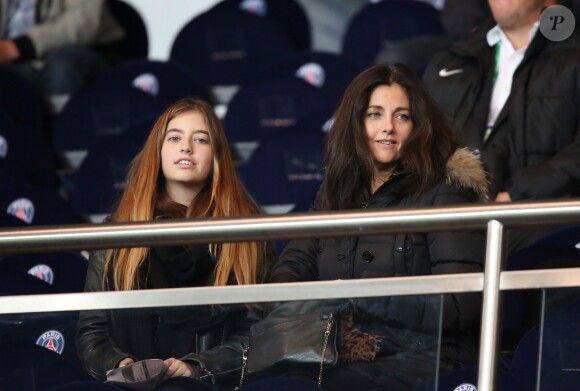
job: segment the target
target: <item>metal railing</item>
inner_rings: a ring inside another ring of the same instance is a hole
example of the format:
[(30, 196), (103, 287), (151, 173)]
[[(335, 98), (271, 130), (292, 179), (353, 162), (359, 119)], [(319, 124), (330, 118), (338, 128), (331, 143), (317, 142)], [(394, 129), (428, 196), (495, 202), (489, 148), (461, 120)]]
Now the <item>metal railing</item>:
[(388, 278), (360, 280), (313, 282), (243, 286), (186, 288), (119, 292), (80, 293), (45, 295), (10, 296), (0, 297), (0, 312), (5, 314), (105, 309), (239, 303), (353, 297), (387, 296), (465, 292), (483, 292), (482, 326), (481, 330), (478, 391), (492, 391), (494, 386), (498, 338), (499, 298), (500, 290), (550, 288), (580, 286), (580, 269), (567, 269), (503, 272), (505, 228), (538, 225), (544, 226), (580, 223), (580, 201), (568, 201), (415, 208), (378, 211), (324, 212), (243, 218), (227, 218), (200, 220), (176, 220), (139, 223), (114, 223), (103, 225), (72, 225), (0, 230), (0, 253), (23, 253), (47, 251), (76, 250), (197, 243), (212, 243), (236, 241), (374, 235), (378, 234), (467, 230), (487, 230), (486, 265), (483, 273)]

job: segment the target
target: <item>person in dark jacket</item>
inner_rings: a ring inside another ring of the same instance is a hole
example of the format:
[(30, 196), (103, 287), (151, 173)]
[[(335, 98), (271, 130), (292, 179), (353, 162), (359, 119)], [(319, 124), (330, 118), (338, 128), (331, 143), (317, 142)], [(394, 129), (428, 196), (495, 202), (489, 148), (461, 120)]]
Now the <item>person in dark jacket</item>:
[[(431, 93), (451, 119), (462, 143), (480, 155), (492, 177), (493, 199), (498, 202), (525, 200), (542, 200), (580, 196), (580, 44), (578, 30), (562, 41), (549, 40), (540, 30), (540, 16), (544, 7), (555, 5), (557, 0), (513, 0), (503, 1), (488, 0), (494, 20), (476, 29), (466, 41), (457, 44), (435, 56), (428, 67), (423, 77)], [(510, 247), (514, 249), (532, 241), (537, 235), (530, 232), (512, 237)]]
[[(126, 187), (115, 211), (109, 220), (113, 222), (147, 221), (159, 219), (200, 218), (252, 215), (259, 214), (259, 209), (238, 180), (223, 128), (209, 104), (201, 100), (184, 98), (169, 106), (156, 122), (143, 148), (130, 165)], [(164, 360), (168, 367), (163, 385), (186, 382), (185, 389), (227, 389), (227, 372), (233, 372), (233, 379), (237, 380), (242, 361), (242, 352), (249, 326), (258, 316), (251, 307), (241, 306), (197, 306), (123, 310), (100, 310), (84, 311), (80, 314), (77, 333), (77, 350), (83, 365), (91, 376), (104, 381), (108, 370), (126, 366), (139, 360), (156, 358)], [(95, 251), (90, 254), (85, 292), (114, 291), (260, 283), (264, 280), (273, 247), (265, 242), (246, 242), (202, 245), (167, 246), (147, 248), (127, 248)], [(197, 378), (208, 379), (207, 384), (218, 383), (211, 388)]]
[(121, 52), (121, 45), (126, 35), (124, 29), (112, 14), (105, 0), (0, 0), (0, 66), (17, 72), (29, 81), (42, 99), (47, 101), (53, 113), (59, 113), (71, 94), (93, 80), (109, 67), (117, 64), (125, 59), (125, 54)]
[[(383, 209), (405, 207), (464, 205), (487, 201), (488, 183), (482, 165), (468, 150), (457, 148), (452, 129), (416, 75), (404, 65), (376, 65), (359, 74), (347, 88), (328, 136), (325, 155), (325, 179), (311, 209), (317, 211), (338, 211), (358, 209)], [(412, 390), (423, 380), (435, 375), (437, 366), (443, 371), (476, 363), (481, 304), (481, 295), (477, 293), (445, 295), (350, 299), (347, 311), (339, 316), (338, 364), (330, 368), (324, 368), (322, 387), (330, 391), (345, 391)], [(272, 269), (269, 280), (273, 283), (346, 279), (357, 279), (482, 272), (485, 253), (485, 239), (481, 231), (404, 233), (341, 238), (293, 240), (289, 243)], [(295, 374), (290, 367), (288, 374), (317, 379), (318, 372)], [(436, 356), (440, 347), (440, 361)]]

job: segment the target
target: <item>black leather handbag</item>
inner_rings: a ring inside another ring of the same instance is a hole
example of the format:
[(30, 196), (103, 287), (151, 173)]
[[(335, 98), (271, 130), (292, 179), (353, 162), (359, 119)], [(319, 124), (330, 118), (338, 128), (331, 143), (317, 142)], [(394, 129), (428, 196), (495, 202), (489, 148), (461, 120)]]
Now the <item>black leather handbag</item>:
[(345, 305), (345, 299), (339, 301), (334, 300), (295, 302), (287, 302), (279, 305), (266, 317), (252, 326), (248, 345), (245, 350), (240, 387), (243, 383), (245, 374), (251, 375), (262, 372), (269, 373), (278, 371), (299, 369), (318, 372), (318, 387), (322, 384), (323, 369), (335, 365), (338, 359), (337, 346), (337, 328), (336, 317)]

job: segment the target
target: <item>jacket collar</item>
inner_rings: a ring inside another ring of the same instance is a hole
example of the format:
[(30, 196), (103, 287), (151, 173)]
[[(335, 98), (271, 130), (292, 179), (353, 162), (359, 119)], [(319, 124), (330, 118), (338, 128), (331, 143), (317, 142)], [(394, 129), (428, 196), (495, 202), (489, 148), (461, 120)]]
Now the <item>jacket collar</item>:
[(479, 202), (485, 202), (489, 201), (489, 182), (481, 161), (474, 156), (467, 148), (459, 148), (450, 158), (447, 163), (445, 176), (448, 183), (454, 182), (461, 187), (473, 190), (477, 195)]

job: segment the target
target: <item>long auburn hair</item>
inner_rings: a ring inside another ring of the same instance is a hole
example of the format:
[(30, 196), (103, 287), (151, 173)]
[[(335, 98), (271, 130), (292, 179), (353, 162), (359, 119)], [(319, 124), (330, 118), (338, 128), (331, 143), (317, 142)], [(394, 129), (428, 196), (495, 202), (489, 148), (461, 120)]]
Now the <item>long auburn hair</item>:
[[(117, 222), (150, 221), (160, 216), (167, 218), (199, 218), (253, 215), (261, 213), (259, 208), (242, 185), (237, 177), (230, 149), (222, 126), (211, 106), (203, 100), (192, 98), (183, 98), (172, 104), (157, 119), (142, 149), (129, 165), (126, 186), (111, 220)], [(187, 207), (172, 201), (165, 190), (165, 179), (161, 166), (161, 148), (169, 122), (177, 116), (191, 111), (201, 113), (208, 128), (210, 142), (213, 153), (213, 168), (207, 183)], [(253, 284), (261, 281), (264, 277), (263, 272), (266, 260), (266, 242), (241, 242), (234, 243), (210, 244), (210, 252), (216, 261), (214, 285), (220, 286), (227, 285), (232, 274), (238, 284)], [(139, 289), (139, 270), (149, 255), (149, 248), (122, 248), (108, 251), (103, 276), (103, 283), (111, 271), (115, 290)]]
[(399, 170), (403, 170), (411, 174), (412, 181), (408, 184), (407, 191), (415, 197), (425, 191), (444, 174), (447, 161), (457, 148), (457, 144), (454, 133), (445, 116), (431, 97), (421, 80), (406, 66), (399, 64), (383, 64), (373, 66), (359, 74), (349, 85), (337, 110), (327, 139), (324, 162), (325, 168), (325, 178), (320, 201), (320, 209), (360, 209), (371, 196), (371, 188), (374, 172), (374, 160), (369, 146), (365, 128), (365, 117), (372, 92), (379, 86), (397, 84), (404, 89), (409, 99), (413, 130), (403, 146)]

